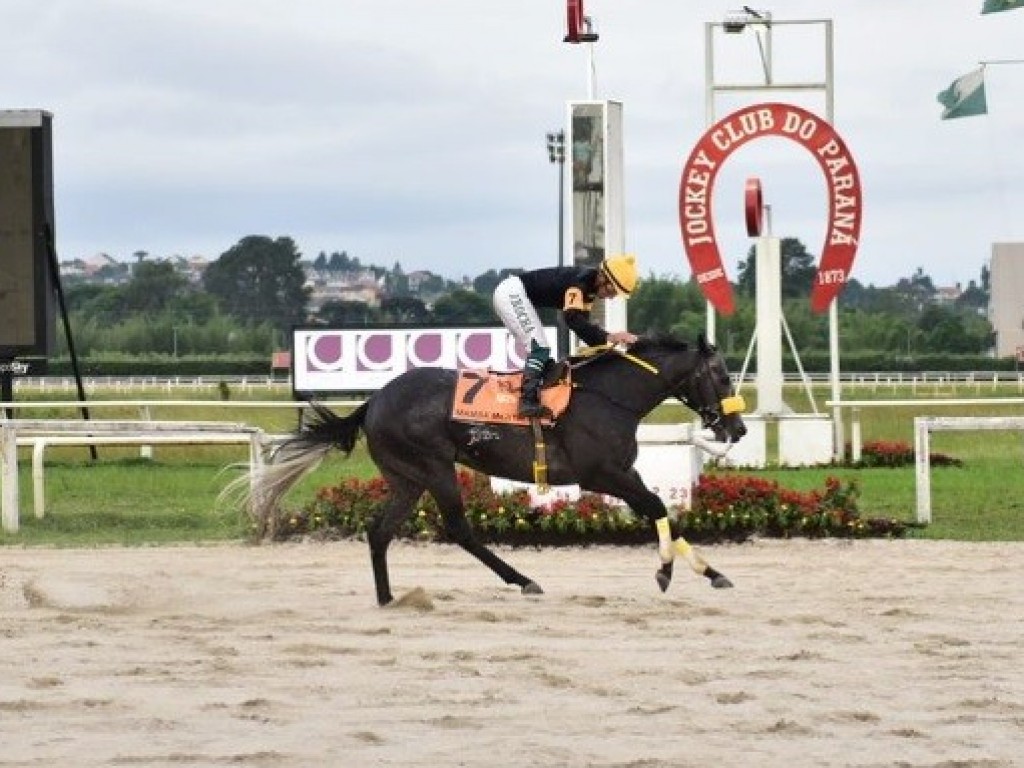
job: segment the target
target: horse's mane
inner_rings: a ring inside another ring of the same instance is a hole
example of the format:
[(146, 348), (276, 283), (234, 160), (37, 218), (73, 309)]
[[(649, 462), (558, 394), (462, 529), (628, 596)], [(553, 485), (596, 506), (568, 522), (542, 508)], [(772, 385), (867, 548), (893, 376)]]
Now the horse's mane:
[(649, 335), (641, 336), (634, 344), (630, 346), (629, 351), (641, 354), (647, 351), (655, 350), (666, 351), (684, 351), (691, 348), (691, 344), (669, 333), (662, 332)]

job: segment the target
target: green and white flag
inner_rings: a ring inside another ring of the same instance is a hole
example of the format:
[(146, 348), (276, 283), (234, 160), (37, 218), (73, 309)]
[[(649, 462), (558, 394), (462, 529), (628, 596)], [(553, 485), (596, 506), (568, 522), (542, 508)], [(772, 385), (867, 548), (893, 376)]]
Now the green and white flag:
[(981, 115), (987, 114), (987, 106), (984, 81), (984, 68), (983, 66), (953, 81), (951, 85), (937, 95), (937, 99), (945, 108), (941, 115), (941, 119), (948, 119)]
[(1012, 10), (1024, 7), (1024, 0), (985, 0), (980, 14), (986, 14), (995, 13)]

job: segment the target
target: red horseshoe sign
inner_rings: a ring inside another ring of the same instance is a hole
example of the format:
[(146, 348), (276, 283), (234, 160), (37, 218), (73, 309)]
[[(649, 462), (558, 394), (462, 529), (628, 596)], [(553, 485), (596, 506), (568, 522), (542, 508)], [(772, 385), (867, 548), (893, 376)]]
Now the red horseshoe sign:
[(781, 136), (800, 143), (816, 158), (826, 178), (829, 197), (829, 225), (811, 296), (812, 311), (823, 312), (841, 291), (849, 277), (859, 240), (862, 214), (861, 185), (856, 165), (845, 143), (829, 123), (801, 107), (782, 103), (762, 103), (740, 109), (712, 125), (694, 147), (683, 169), (679, 195), (679, 213), (683, 244), (693, 272), (707, 299), (721, 314), (730, 315), (735, 309), (732, 288), (722, 264), (712, 220), (712, 193), (717, 175), (724, 161), (737, 149), (752, 140), (766, 136)]

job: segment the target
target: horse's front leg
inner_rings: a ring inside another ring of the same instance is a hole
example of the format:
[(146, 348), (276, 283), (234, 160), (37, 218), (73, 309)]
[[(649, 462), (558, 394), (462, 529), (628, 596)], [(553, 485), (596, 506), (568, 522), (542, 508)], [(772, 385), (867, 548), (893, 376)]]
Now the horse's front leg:
[(634, 513), (650, 521), (655, 527), (658, 538), (658, 548), (661, 564), (655, 575), (659, 588), (663, 591), (667, 590), (672, 578), (674, 561), (677, 555), (684, 557), (697, 574), (707, 577), (714, 588), (725, 588), (733, 586), (730, 580), (709, 565), (703, 559), (682, 536), (673, 540), (665, 504), (658, 495), (647, 488), (639, 474), (634, 467), (624, 474), (608, 472), (606, 468), (580, 483), (586, 490), (613, 495), (625, 502)]
[(662, 565), (656, 573), (656, 580), (662, 591), (666, 591), (671, 582), (674, 560), (677, 554), (686, 559), (693, 570), (698, 574), (707, 577), (714, 588), (729, 588), (733, 586), (732, 582), (725, 576), (709, 565), (697, 551), (681, 536), (673, 540), (667, 514), (655, 520), (655, 525), (659, 541), (659, 555), (662, 561)]

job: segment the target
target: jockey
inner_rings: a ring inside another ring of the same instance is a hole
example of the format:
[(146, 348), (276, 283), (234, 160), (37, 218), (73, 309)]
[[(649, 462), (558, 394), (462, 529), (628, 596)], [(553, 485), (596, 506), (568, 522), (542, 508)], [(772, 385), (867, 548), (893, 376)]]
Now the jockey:
[(626, 331), (608, 332), (590, 320), (592, 303), (598, 298), (607, 299), (620, 295), (628, 297), (634, 290), (639, 279), (634, 256), (625, 255), (607, 258), (596, 268), (575, 266), (544, 268), (508, 276), (494, 290), (493, 301), (496, 312), (508, 330), (527, 350), (518, 416), (531, 418), (549, 415), (549, 410), (538, 402), (545, 369), (550, 359), (550, 347), (537, 312), (538, 308), (559, 309), (567, 326), (581, 340), (588, 345), (635, 343), (637, 336)]

